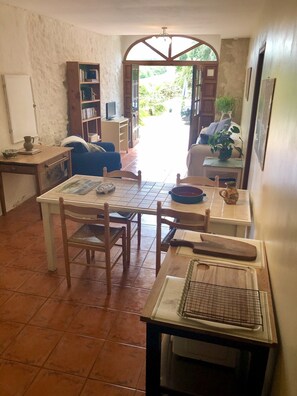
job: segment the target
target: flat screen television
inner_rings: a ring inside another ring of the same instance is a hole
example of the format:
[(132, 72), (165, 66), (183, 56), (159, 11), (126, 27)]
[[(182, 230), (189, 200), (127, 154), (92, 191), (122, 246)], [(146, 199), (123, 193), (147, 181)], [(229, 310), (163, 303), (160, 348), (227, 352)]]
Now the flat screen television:
[(115, 118), (116, 114), (116, 102), (112, 101), (114, 102), (107, 102), (106, 105), (106, 118), (107, 120), (111, 120), (111, 119)]

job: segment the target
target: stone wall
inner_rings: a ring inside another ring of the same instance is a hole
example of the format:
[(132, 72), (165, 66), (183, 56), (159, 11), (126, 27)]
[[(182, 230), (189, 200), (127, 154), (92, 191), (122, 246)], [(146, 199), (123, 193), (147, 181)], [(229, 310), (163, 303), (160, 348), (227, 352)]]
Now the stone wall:
[[(0, 74), (26, 74), (31, 76), (34, 98), (36, 105), (36, 113), (39, 142), (48, 145), (58, 144), (67, 135), (68, 127), (66, 70), (66, 61), (96, 62), (100, 63), (101, 73), (101, 110), (103, 117), (105, 113), (105, 103), (112, 100), (117, 102), (119, 115), (122, 115), (122, 65), (121, 42), (119, 36), (104, 36), (78, 28), (51, 18), (41, 16), (18, 8), (0, 4)], [(11, 209), (35, 194), (35, 184), (32, 176), (4, 174), (4, 180), (7, 210)], [(5, 103), (4, 90), (1, 85), (0, 90), (0, 150), (7, 148), (20, 148), (23, 143), (13, 144), (10, 137), (8, 117)]]
[(236, 100), (235, 109), (232, 115), (233, 120), (241, 125), (241, 120), (242, 106), (244, 98), (244, 93), (246, 73), (246, 65), (249, 48), (249, 38), (244, 38), (242, 39), (222, 39), (221, 43), (219, 71), (218, 76), (217, 97), (222, 96), (233, 96)]
[(122, 69), (120, 47), (120, 38), (115, 36), (103, 36), (71, 26), (53, 19), (46, 18), (36, 15), (30, 15), (28, 19), (28, 39), (33, 81), (33, 88), (38, 109), (39, 135), (42, 143), (47, 144), (57, 143), (64, 137), (68, 130), (67, 96), (66, 65), (67, 61), (95, 62), (100, 64), (101, 84), (101, 113), (105, 115), (105, 101), (114, 100), (120, 105), (122, 94)]

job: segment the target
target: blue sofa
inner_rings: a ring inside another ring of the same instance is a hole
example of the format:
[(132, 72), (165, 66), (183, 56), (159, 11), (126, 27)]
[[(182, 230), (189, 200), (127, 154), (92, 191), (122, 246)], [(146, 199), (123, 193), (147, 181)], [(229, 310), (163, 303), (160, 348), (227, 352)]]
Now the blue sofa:
[(70, 141), (71, 136), (62, 141), (61, 146), (72, 147), (74, 148), (71, 152), (72, 166), (72, 175), (79, 174), (84, 175), (99, 176), (103, 176), (103, 167), (107, 167), (107, 171), (119, 170), (122, 166), (121, 161), (121, 157), (119, 152), (115, 152), (115, 147), (113, 143), (107, 142), (100, 142), (92, 143), (92, 145), (101, 147), (106, 151), (89, 151), (87, 143), (80, 138), (83, 141)]

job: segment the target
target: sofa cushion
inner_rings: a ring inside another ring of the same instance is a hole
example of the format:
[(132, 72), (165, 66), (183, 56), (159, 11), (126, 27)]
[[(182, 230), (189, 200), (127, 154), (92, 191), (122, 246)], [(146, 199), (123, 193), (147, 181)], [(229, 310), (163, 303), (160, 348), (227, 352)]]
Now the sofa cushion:
[(222, 130), (226, 129), (228, 130), (231, 125), (231, 118), (226, 118), (228, 119), (224, 119), (220, 121), (219, 120), (216, 130), (216, 132), (222, 131)]
[(217, 129), (219, 122), (213, 122), (207, 127), (203, 128), (200, 132), (199, 136), (197, 140), (197, 144), (208, 144), (209, 137), (213, 135)]
[(88, 147), (90, 152), (95, 152), (97, 151), (102, 152), (106, 152), (106, 150), (102, 147), (99, 145), (91, 143), (87, 143)]
[(196, 143), (199, 144), (206, 145), (208, 144), (209, 136), (209, 135), (202, 133), (201, 132), (198, 138)]
[(214, 122), (209, 125), (208, 127), (204, 128), (201, 130), (196, 143), (199, 144), (208, 144), (209, 137), (213, 135), (215, 132), (220, 131), (226, 128), (229, 129), (229, 128), (231, 124), (231, 118), (227, 118), (229, 119), (224, 119), (218, 122)]
[(210, 136), (212, 136), (215, 132), (217, 129), (219, 122), (212, 122), (208, 127), (204, 128), (203, 129), (203, 134)]
[(240, 145), (242, 141), (241, 134), (241, 129), (240, 125), (239, 125), (236, 123), (232, 121), (229, 129), (230, 131), (233, 126), (234, 126), (238, 128), (239, 129), (239, 133), (232, 133), (230, 137), (234, 140), (235, 145)]
[(61, 141), (61, 146), (68, 146), (73, 147), (73, 152), (78, 153), (82, 153), (91, 151), (90, 150), (88, 144), (84, 139), (78, 136), (73, 136), (75, 135), (67, 137)]

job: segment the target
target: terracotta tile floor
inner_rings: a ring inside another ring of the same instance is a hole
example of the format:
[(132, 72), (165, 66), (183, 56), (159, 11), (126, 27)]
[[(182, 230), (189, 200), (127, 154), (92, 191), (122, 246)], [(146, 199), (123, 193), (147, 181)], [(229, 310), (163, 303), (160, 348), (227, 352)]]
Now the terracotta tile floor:
[(152, 246), (154, 241), (154, 225), (148, 215), (147, 223), (144, 217), (142, 233), (146, 248), (138, 251), (133, 247), (130, 267), (128, 273), (124, 275), (120, 264), (115, 267), (112, 274), (113, 287), (111, 297), (106, 296), (105, 274), (95, 270), (89, 271), (83, 267), (74, 268), (72, 287), (68, 290), (64, 275), (62, 246), (59, 237), (59, 225), (57, 220), (57, 241), (59, 261), (57, 271), (51, 274), (47, 270), (46, 259), (44, 249), (42, 225), (39, 215), (39, 210), (34, 197), (0, 218), (0, 396), (23, 395), (30, 396), (85, 395), (128, 396), (144, 394), (145, 384), (145, 325), (139, 319), (139, 314), (146, 300), (155, 277)]
[[(152, 216), (142, 216), (142, 246), (140, 252), (136, 248), (136, 239), (132, 242), (131, 263), (128, 273), (124, 274), (120, 264), (115, 267), (112, 273), (112, 296), (106, 296), (105, 274), (99, 270), (82, 267), (72, 269), (72, 286), (69, 290), (66, 284), (59, 222), (59, 218), (55, 218), (58, 265), (57, 271), (50, 273), (47, 268), (43, 236), (43, 229), (38, 207), (34, 197), (3, 216), (0, 216), (0, 396), (22, 395), (29, 396), (73, 396), (77, 395), (88, 396), (98, 395), (111, 396), (142, 396), (145, 392), (145, 325), (139, 319), (139, 314), (144, 305), (155, 278), (155, 256), (154, 252), (155, 220)], [(176, 144), (176, 138), (170, 125), (169, 119), (165, 117), (166, 132), (174, 143), (174, 147), (155, 144), (156, 140), (143, 139), (139, 145), (122, 156), (123, 167), (133, 171), (142, 170), (143, 178), (153, 177), (158, 180), (174, 180), (177, 172), (184, 172), (186, 151)], [(172, 169), (172, 157), (176, 168)]]

